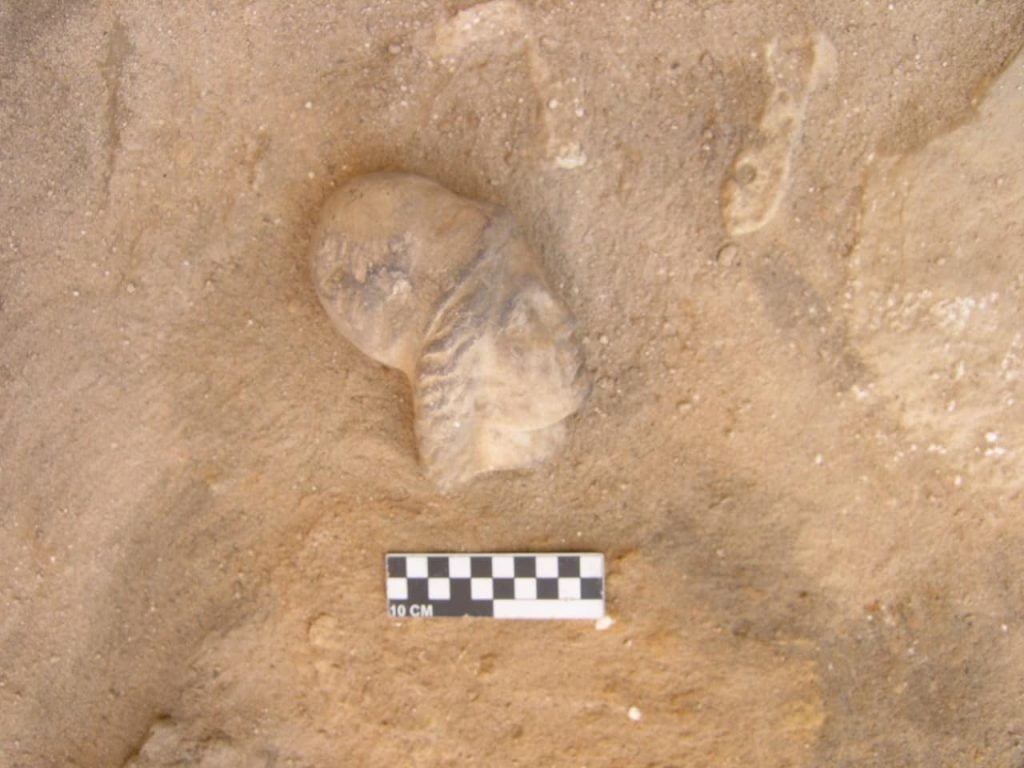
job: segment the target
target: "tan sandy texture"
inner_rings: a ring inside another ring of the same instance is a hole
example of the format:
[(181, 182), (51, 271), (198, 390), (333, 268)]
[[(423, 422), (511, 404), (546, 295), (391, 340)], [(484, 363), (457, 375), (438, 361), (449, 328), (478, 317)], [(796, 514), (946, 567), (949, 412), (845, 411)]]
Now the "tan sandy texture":
[[(75, 2), (9, 0), (0, 4), (0, 766), (582, 766), (990, 766), (1019, 768), (1024, 760), (1024, 151), (1024, 6), (1019, 0), (491, 2)], [(437, 495), (416, 466), (408, 385), (336, 335), (314, 295), (307, 256), (313, 223), (332, 187), (357, 173), (403, 168), (512, 210), (579, 322), (594, 389), (557, 461), (537, 471), (485, 476), (452, 496)], [(611, 629), (573, 622), (391, 621), (384, 611), (382, 557), (387, 550), (568, 549), (596, 549), (608, 554)], [(730, 240), (725, 215), (744, 215)]]

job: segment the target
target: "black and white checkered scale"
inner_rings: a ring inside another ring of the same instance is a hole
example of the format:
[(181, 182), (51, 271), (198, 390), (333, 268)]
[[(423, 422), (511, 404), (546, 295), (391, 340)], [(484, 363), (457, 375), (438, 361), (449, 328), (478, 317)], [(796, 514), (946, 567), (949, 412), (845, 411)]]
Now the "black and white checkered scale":
[(604, 616), (604, 559), (601, 553), (485, 553), (476, 554), (400, 553), (386, 555), (387, 595), (390, 616), (399, 617), (473, 616), (503, 618), (570, 619), (597, 619)]

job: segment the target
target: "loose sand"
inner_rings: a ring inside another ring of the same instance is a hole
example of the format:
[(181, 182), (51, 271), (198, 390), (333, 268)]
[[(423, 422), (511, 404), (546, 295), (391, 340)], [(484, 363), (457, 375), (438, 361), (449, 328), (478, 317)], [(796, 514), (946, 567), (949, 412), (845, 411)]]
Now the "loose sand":
[[(1024, 760), (1024, 60), (1024, 5), (1019, 0), (896, 2), (551, 1), (98, 3), (13, 0), (0, 4), (0, 766), (587, 766), (1020, 766)], [(357, 173), (404, 169), (512, 210), (577, 320), (594, 387), (558, 460), (536, 471), (487, 475), (452, 496), (439, 495), (417, 466), (407, 381), (361, 355), (334, 331), (315, 297), (307, 256), (313, 223), (331, 188)], [(384, 612), (382, 561), (386, 550), (535, 550), (595, 549), (608, 555), (611, 628), (569, 622), (393, 621)]]

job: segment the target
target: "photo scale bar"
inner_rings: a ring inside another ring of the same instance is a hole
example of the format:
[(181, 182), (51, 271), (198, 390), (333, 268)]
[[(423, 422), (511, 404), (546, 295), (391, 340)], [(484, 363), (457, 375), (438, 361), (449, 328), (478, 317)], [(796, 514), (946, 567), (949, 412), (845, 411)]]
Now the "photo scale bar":
[(391, 553), (386, 556), (386, 587), (389, 615), (396, 618), (428, 618), (470, 616), (506, 619), (599, 619), (605, 615), (604, 556), (598, 552), (559, 552), (555, 553)]

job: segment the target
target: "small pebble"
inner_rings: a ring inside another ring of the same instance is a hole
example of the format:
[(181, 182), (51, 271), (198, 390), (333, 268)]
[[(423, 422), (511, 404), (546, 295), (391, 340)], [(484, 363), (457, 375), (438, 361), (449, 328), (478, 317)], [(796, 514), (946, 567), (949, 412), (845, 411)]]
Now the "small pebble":
[(642, 716), (641, 711), (635, 706), (631, 706), (627, 712), (629, 719), (635, 722), (641, 720)]
[(728, 243), (721, 248), (717, 255), (717, 260), (719, 264), (726, 267), (733, 266), (737, 261), (739, 250), (737, 246), (732, 243)]
[(595, 621), (595, 630), (602, 631), (609, 629), (616, 621), (610, 616), (606, 615)]
[(570, 170), (576, 169), (582, 167), (587, 162), (587, 156), (578, 143), (573, 142), (564, 146), (554, 160), (555, 167)]

